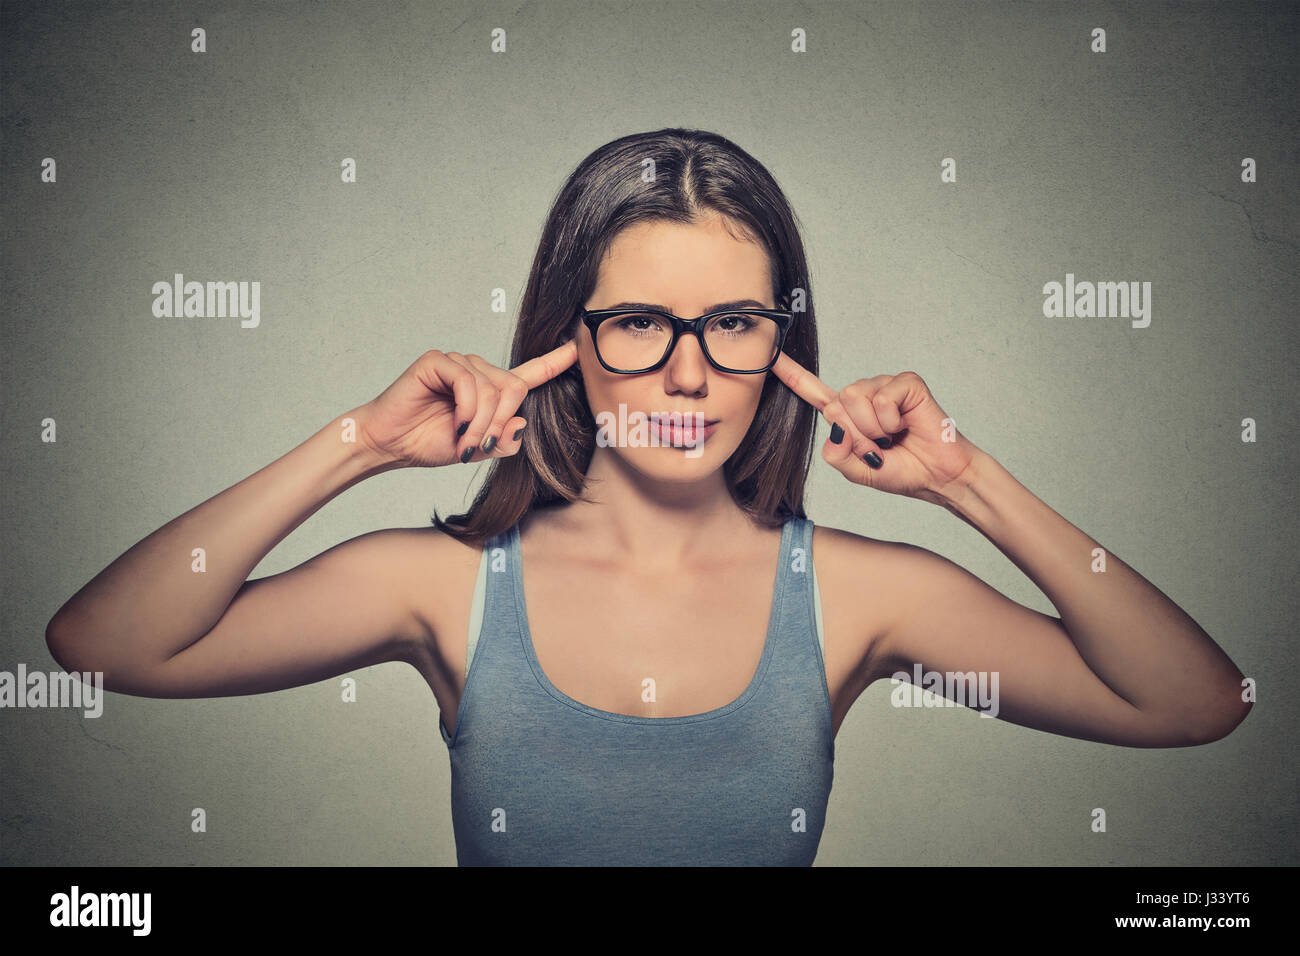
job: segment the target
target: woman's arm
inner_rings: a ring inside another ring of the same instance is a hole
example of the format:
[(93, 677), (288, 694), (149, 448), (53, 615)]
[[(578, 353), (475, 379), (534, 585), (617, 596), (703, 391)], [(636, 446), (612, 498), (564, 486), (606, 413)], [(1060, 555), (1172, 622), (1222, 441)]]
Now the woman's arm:
[(954, 481), (919, 497), (942, 505), (981, 532), (1037, 585), (1061, 614), (1051, 618), (1011, 601), (950, 561), (921, 548), (894, 543), (884, 565), (892, 598), (890, 620), (879, 642), (880, 656), (909, 672), (915, 663), (937, 672), (997, 671), (1000, 717), (1025, 726), (1080, 738), (1137, 747), (1187, 746), (1211, 742), (1225, 736), (1242, 721), (1252, 705), (1242, 701), (1242, 673), (1201, 627), (1168, 597), (1111, 552), (1105, 552), (1105, 571), (1095, 571), (1095, 550), (1103, 547), (1040, 500), (986, 453), (976, 449), (969, 467)]
[[(394, 600), (403, 581), (382, 577), (395, 562), (384, 557), (399, 530), (377, 532), (348, 541), (285, 573), (251, 581), (245, 579), (271, 548), (334, 496), (367, 477), (402, 465), (380, 456), (363, 441), (343, 442), (341, 419), (362, 420), (364, 407), (338, 418), (278, 460), (173, 520), (130, 548), (68, 600), (47, 625), (47, 643), (56, 661), (67, 670), (103, 672), (106, 689), (145, 696), (210, 696), (254, 693), (305, 683), (389, 657), (417, 636), (410, 602)], [(203, 571), (193, 551), (203, 549)]]
[(305, 684), (384, 660), (403, 659), (427, 673), (435, 606), (427, 602), (449, 550), (435, 547), (431, 529), (388, 529), (356, 537), (285, 573), (246, 582), (246, 577), (272, 547), (334, 496), (366, 477), (403, 466), (437, 467), (517, 454), (526, 420), (514, 414), (530, 389), (543, 385), (577, 361), (577, 345), (572, 340), (507, 372), (472, 354), (425, 351), (382, 395), (329, 424), (285, 456), (157, 530), (114, 561), (63, 606), (47, 626), (47, 643), (56, 661), (67, 670), (102, 672), (106, 689), (143, 696), (190, 697), (252, 694)]
[(834, 424), (822, 451), (823, 458), (856, 484), (943, 505), (981, 532), (1040, 587), (1062, 615), (1055, 619), (1015, 603), (947, 559), (909, 544), (860, 541), (862, 562), (878, 580), (862, 584), (888, 596), (888, 601), (869, 609), (877, 630), (858, 681), (866, 683), (901, 670), (985, 677), (987, 691), (996, 686), (997, 716), (1026, 726), (1070, 736), (1137, 747), (1186, 746), (1210, 742), (1226, 735), (1242, 721), (1252, 705), (1242, 699), (1242, 674), (1212, 639), (1178, 606), (1115, 555), (1105, 552), (1103, 571), (1094, 552), (1102, 547), (1031, 493), (993, 459), (962, 435), (915, 371), (862, 379), (836, 391), (782, 352), (772, 372)]

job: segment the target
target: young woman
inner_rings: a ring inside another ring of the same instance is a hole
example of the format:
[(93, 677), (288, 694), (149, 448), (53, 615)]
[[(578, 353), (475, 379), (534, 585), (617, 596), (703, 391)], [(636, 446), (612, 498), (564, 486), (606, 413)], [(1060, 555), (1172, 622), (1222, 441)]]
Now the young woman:
[[(378, 397), (340, 417), (286, 455), (154, 532), (117, 559), (59, 610), (46, 631), (50, 651), (67, 670), (102, 671), (108, 690), (154, 697), (238, 696), (297, 686), (394, 659), (416, 666), (436, 695), (451, 763), (453, 821), (460, 864), (810, 864), (816, 855), (832, 779), (835, 732), (864, 688), (899, 671), (963, 675), (997, 691), (989, 713), (1048, 732), (1131, 747), (1182, 747), (1221, 739), (1245, 717), (1239, 669), (1191, 618), (1139, 574), (1047, 506), (958, 431), (915, 372), (865, 377), (838, 390), (817, 379), (817, 333), (804, 253), (794, 217), (773, 177), (743, 150), (714, 133), (671, 129), (621, 138), (595, 151), (573, 173), (551, 209), (529, 279), (507, 371), (469, 353), (427, 351)], [(929, 550), (811, 524), (801, 504), (818, 413), (832, 425), (820, 455), (854, 484), (939, 504), (978, 529), (1031, 578), (1060, 612), (1052, 618), (1018, 604)], [(270, 549), (333, 496), (374, 473), (491, 460), (490, 472), (469, 511), (422, 528), (387, 529), (356, 537), (281, 575), (245, 580)]]

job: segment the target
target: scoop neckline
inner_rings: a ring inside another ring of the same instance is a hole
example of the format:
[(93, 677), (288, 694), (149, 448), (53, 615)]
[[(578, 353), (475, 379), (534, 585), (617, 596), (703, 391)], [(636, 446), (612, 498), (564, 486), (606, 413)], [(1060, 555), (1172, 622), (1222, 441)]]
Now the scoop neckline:
[(777, 559), (778, 563), (763, 650), (753, 675), (746, 689), (734, 700), (717, 708), (701, 713), (666, 717), (652, 717), (608, 711), (593, 707), (573, 698), (554, 685), (544, 671), (537, 656), (528, 620), (524, 591), (521, 535), (518, 523), (511, 528), (510, 547), (514, 559), (511, 563), (516, 613), (524, 654), (539, 684), (550, 696), (563, 704), (593, 717), (631, 724), (672, 726), (722, 717), (737, 710), (750, 700), (760, 688), (772, 655), (786, 589), (787, 565), (785, 558), (792, 532), (793, 516), (784, 521)]

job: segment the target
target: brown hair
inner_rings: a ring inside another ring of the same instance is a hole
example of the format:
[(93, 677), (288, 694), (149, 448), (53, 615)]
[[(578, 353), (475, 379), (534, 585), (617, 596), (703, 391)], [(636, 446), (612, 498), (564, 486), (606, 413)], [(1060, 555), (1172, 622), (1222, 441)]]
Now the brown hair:
[[(715, 213), (743, 233), (735, 238), (759, 242), (769, 255), (776, 308), (790, 308), (796, 315), (782, 351), (815, 374), (818, 370), (817, 337), (807, 266), (796, 217), (772, 175), (745, 151), (719, 134), (694, 129), (669, 128), (621, 137), (595, 150), (574, 170), (551, 206), (523, 296), (509, 362), (510, 368), (558, 347), (578, 333), (581, 310), (596, 285), (600, 263), (617, 233), (632, 224), (656, 220), (690, 224)], [(490, 461), (488, 474), (467, 513), (441, 519), (434, 510), (432, 526), (456, 538), (479, 543), (508, 529), (533, 510), (581, 498), (596, 439), (596, 424), (585, 395), (578, 363), (527, 395), (517, 413), (529, 421), (519, 453)], [(788, 516), (804, 517), (803, 492), (814, 451), (816, 411), (771, 374), (767, 374), (756, 414), (745, 437), (723, 468), (734, 501), (761, 525), (777, 528)], [(644, 160), (653, 160), (653, 176), (643, 180)]]

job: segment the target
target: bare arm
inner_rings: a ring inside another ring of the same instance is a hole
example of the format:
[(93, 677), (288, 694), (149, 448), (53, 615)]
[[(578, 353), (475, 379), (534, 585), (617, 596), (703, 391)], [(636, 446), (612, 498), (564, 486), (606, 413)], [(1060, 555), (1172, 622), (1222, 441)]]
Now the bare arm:
[(246, 578), (272, 547), (334, 496), (366, 477), (403, 466), (436, 467), (517, 454), (526, 420), (515, 413), (529, 389), (543, 385), (577, 361), (577, 345), (572, 340), (507, 372), (476, 356), (428, 350), (377, 398), (335, 420), (286, 455), (159, 529), (124, 553), (69, 600), (47, 624), (46, 639), (53, 657), (66, 670), (102, 672), (105, 689), (142, 696), (189, 697), (253, 694), (304, 684), (385, 660), (402, 659), (426, 671), (432, 614), (422, 596), (436, 583), (446, 549), (430, 547), (439, 538), (428, 529), (386, 529), (354, 538), (285, 573), (251, 581)]
[[(401, 530), (375, 532), (346, 542), (288, 572), (248, 582), (247, 575), (280, 540), (336, 495), (363, 478), (402, 466), (380, 456), (363, 441), (343, 442), (340, 420), (350, 417), (361, 422), (361, 408), (335, 420), (281, 458), (173, 520), (130, 548), (74, 595), (51, 619), (45, 634), (52, 655), (66, 670), (103, 671), (106, 689), (144, 696), (214, 696), (261, 692), (306, 683), (395, 656), (417, 633), (409, 601), (395, 600), (404, 579), (383, 577), (382, 547)], [(205, 570), (196, 571), (194, 549), (202, 548)]]
[(880, 667), (910, 671), (916, 663), (936, 672), (996, 671), (1000, 679), (1000, 717), (1025, 726), (1073, 737), (1135, 747), (1173, 747), (1203, 744), (1222, 738), (1242, 721), (1252, 706), (1242, 700), (1243, 675), (1215, 641), (1180, 607), (1114, 554), (1105, 553), (1105, 573), (1093, 572), (1094, 552), (1100, 545), (1032, 494), (991, 457), (981, 452), (968, 473), (938, 496), (938, 502), (981, 532), (1038, 585), (1061, 613), (1053, 618), (1013, 602), (959, 566), (922, 548), (892, 542), (884, 567), (893, 596), (892, 619), (881, 642)]
[(1228, 656), (1190, 616), (1142, 576), (1040, 500), (992, 458), (959, 433), (919, 375), (912, 371), (861, 379), (837, 391), (782, 352), (772, 372), (835, 425), (822, 450), (822, 457), (854, 483), (942, 505), (984, 535), (1033, 581), (1061, 613), (1053, 618), (1013, 602), (962, 568), (926, 549), (892, 542), (884, 554), (863, 548), (880, 580), (873, 584), (891, 598), (880, 612), (886, 619), (875, 637), (863, 636), (868, 648), (856, 679), (869, 682), (897, 663), (951, 676), (956, 691), (958, 675), (998, 681), (999, 715), (1012, 722), (1063, 735), (1135, 747), (1175, 747), (1209, 743), (1231, 732), (1252, 708), (1242, 697), (1243, 675)]

